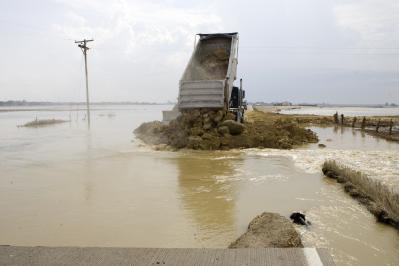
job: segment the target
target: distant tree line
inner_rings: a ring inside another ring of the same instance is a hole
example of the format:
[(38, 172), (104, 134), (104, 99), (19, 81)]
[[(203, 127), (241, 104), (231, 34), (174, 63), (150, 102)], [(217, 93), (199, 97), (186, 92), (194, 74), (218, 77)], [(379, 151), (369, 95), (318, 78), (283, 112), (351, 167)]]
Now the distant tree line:
[[(37, 101), (31, 101), (21, 100), (17, 101), (13, 100), (10, 100), (6, 101), (0, 101), (0, 106), (44, 106), (65, 105), (84, 105), (87, 103), (83, 102), (59, 102)], [(125, 101), (123, 102), (95, 102), (90, 104), (95, 105), (158, 105), (171, 104), (175, 104), (172, 102), (163, 103), (149, 102), (135, 102)]]

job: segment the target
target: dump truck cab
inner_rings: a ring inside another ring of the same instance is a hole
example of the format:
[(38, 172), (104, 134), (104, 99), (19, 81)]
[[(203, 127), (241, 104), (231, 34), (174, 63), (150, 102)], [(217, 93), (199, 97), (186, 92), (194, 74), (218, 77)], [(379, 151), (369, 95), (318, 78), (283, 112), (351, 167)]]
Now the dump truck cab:
[(235, 113), (237, 121), (243, 121), (245, 107), (245, 103), (244, 99), (245, 95), (242, 88), (242, 79), (239, 87), (234, 87), (234, 82), (236, 78), (238, 59), (238, 42), (239, 40), (238, 33), (215, 33), (211, 34), (197, 34), (196, 37), (194, 50), (180, 81), (179, 86), (178, 108), (180, 112), (189, 109), (201, 108), (216, 109), (223, 109), (227, 111)]
[(247, 111), (247, 104), (245, 100), (245, 90), (242, 89), (242, 79), (240, 79), (240, 87), (233, 86), (232, 91), (230, 97), (229, 107), (229, 111), (235, 113), (236, 117), (236, 121), (238, 121), (242, 123), (244, 122), (244, 113), (246, 109)]

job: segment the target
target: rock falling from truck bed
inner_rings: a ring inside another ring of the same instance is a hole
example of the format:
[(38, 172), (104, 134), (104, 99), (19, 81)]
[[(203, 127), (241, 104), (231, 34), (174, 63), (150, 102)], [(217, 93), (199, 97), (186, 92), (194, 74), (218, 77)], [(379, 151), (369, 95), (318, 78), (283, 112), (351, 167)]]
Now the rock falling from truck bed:
[(249, 112), (247, 121), (243, 124), (234, 121), (234, 115), (221, 110), (203, 109), (194, 109), (185, 111), (176, 119), (165, 125), (158, 121), (144, 123), (134, 130), (135, 135), (147, 144), (154, 145), (159, 149), (168, 147), (172, 149), (181, 149), (185, 148), (199, 150), (224, 150), (238, 148), (268, 148), (289, 149), (296, 145), (308, 143), (314, 143), (318, 140), (316, 134), (310, 130), (301, 126), (293, 119), (273, 114), (269, 114), (258, 111)]

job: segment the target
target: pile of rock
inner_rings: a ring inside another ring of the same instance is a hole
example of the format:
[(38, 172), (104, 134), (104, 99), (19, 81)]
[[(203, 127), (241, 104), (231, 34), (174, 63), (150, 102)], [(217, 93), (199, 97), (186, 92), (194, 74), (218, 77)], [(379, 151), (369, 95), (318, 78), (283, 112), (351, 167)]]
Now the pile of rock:
[(257, 117), (256, 121), (241, 123), (234, 121), (234, 114), (222, 110), (204, 109), (184, 110), (178, 118), (165, 125), (158, 121), (151, 122), (143, 124), (134, 131), (135, 135), (148, 144), (157, 145), (162, 145), (176, 149), (180, 149), (185, 148), (199, 150), (223, 150), (237, 148), (272, 148), (289, 149), (296, 145), (312, 142), (317, 142), (317, 136), (310, 130), (302, 127), (292, 119), (276, 119), (262, 112), (254, 111), (253, 115)]
[(184, 148), (206, 150), (215, 150), (223, 148), (228, 143), (222, 139), (242, 134), (245, 129), (244, 125), (234, 121), (234, 114), (227, 113), (222, 110), (202, 109), (192, 109), (194, 110), (183, 111), (181, 115), (176, 119), (170, 122), (168, 126), (156, 121), (143, 124), (133, 132), (141, 139), (148, 143), (155, 144), (165, 144), (178, 149)]
[(286, 248), (303, 247), (300, 236), (295, 229), (292, 223), (286, 218), (276, 213), (269, 213), (265, 212), (254, 218), (250, 223), (248, 227), (247, 232), (242, 235), (235, 241), (229, 245), (229, 248)]

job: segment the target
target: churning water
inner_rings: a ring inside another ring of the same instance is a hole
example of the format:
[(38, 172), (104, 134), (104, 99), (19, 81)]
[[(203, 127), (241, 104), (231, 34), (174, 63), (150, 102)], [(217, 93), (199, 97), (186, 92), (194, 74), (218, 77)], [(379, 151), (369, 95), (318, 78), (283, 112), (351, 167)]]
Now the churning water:
[[(399, 235), (394, 229), (376, 222), (372, 215), (362, 206), (345, 194), (340, 186), (324, 177), (320, 172), (321, 163), (327, 158), (338, 158), (352, 162), (360, 168), (371, 168), (388, 182), (395, 173), (398, 160), (399, 145), (356, 132), (331, 128), (315, 128), (327, 149), (319, 149), (316, 144), (289, 151), (265, 149), (258, 149), (215, 152), (157, 152), (141, 144), (131, 133), (142, 122), (161, 118), (161, 111), (171, 106), (97, 106), (92, 113), (92, 127), (87, 130), (83, 112), (50, 107), (45, 111), (0, 112), (0, 244), (18, 245), (67, 246), (181, 247), (225, 247), (243, 233), (252, 218), (264, 211), (277, 212), (286, 216), (295, 211), (304, 211), (313, 224), (309, 229), (298, 228), (306, 246), (328, 247), (338, 265), (358, 265), (399, 264)], [(67, 119), (71, 122), (40, 128), (24, 128), (16, 126), (36, 118)]]

